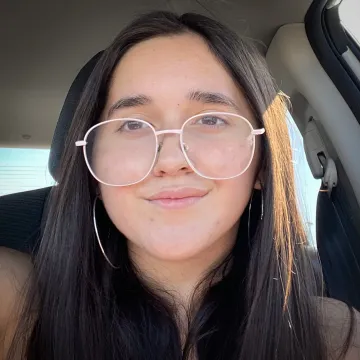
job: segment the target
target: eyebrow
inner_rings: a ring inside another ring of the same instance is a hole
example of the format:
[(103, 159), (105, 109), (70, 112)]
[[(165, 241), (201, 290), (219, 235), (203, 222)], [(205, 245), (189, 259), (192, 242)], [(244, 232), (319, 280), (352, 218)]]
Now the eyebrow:
[(187, 97), (189, 100), (196, 101), (206, 104), (210, 104), (221, 105), (229, 106), (235, 109), (240, 112), (241, 109), (238, 106), (235, 101), (234, 101), (229, 97), (221, 93), (213, 92), (202, 91), (196, 90), (198, 91), (191, 91), (188, 95)]
[[(195, 101), (200, 102), (204, 104), (212, 104), (229, 106), (233, 108), (239, 112), (241, 111), (237, 104), (229, 97), (221, 93), (195, 90), (197, 91), (191, 91), (187, 94), (186, 98), (191, 101)], [(108, 118), (117, 110), (127, 108), (147, 105), (153, 102), (152, 98), (145, 95), (136, 95), (122, 98), (117, 101), (109, 108), (108, 113)]]
[(143, 106), (151, 103), (152, 101), (153, 100), (149, 97), (144, 95), (134, 95), (136, 96), (131, 96), (122, 98), (117, 101), (109, 108), (108, 113), (108, 118), (117, 110), (127, 108), (139, 106)]

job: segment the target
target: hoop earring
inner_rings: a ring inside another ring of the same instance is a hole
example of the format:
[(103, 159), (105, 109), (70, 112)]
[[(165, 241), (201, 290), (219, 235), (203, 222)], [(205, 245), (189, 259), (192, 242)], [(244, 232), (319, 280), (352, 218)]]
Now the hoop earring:
[[(252, 203), (254, 191), (253, 191), (251, 195), (250, 204), (249, 202), (248, 219), (248, 238), (250, 241), (250, 223), (251, 213)], [(261, 194), (261, 208), (260, 221), (264, 220), (263, 219), (264, 211), (264, 205), (263, 194), (262, 190), (260, 190)]]
[(96, 217), (96, 205), (98, 197), (96, 197), (93, 203), (93, 221), (96, 237), (100, 248), (103, 255), (105, 259), (111, 267), (115, 269), (119, 269), (121, 267), (113, 265), (112, 263), (107, 256), (102, 245), (99, 234), (97, 226)]

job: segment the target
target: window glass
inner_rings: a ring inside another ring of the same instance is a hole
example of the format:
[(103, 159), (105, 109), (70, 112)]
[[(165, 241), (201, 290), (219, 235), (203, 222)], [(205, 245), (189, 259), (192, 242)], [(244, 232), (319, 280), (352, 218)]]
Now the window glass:
[(50, 149), (20, 149), (0, 148), (0, 196), (12, 193), (30, 190), (54, 185), (54, 181), (48, 170), (48, 161)]
[(339, 7), (339, 15), (342, 26), (343, 26), (359, 45), (360, 45), (360, 1), (358, 0), (343, 0)]
[(293, 162), (295, 177), (295, 184), (298, 203), (305, 227), (309, 244), (316, 247), (316, 210), (317, 198), (321, 183), (321, 179), (315, 179), (313, 176), (307, 161), (302, 136), (291, 115), (289, 112), (287, 117), (288, 121), (288, 125), (291, 144), (293, 152)]

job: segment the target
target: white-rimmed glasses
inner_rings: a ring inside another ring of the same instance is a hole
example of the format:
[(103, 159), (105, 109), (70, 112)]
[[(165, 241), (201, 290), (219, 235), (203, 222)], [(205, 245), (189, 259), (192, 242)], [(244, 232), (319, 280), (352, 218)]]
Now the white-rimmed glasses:
[(184, 122), (181, 129), (157, 130), (149, 122), (134, 118), (123, 118), (107, 120), (93, 126), (86, 133), (83, 140), (76, 141), (76, 146), (83, 147), (84, 157), (89, 170), (96, 180), (106, 185), (113, 186), (129, 186), (143, 181), (151, 172), (157, 160), (164, 138), (165, 134), (178, 134), (181, 149), (188, 164), (196, 174), (202, 177), (215, 180), (224, 180), (234, 178), (243, 174), (249, 167), (253, 158), (255, 149), (255, 136), (264, 134), (265, 129), (254, 129), (249, 121), (240, 115), (224, 112), (208, 112), (195, 115)]

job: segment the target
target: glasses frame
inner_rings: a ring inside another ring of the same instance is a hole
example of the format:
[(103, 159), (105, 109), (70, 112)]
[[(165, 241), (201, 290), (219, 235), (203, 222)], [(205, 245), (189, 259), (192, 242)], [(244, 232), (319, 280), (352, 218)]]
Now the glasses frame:
[[(204, 178), (214, 180), (228, 180), (240, 176), (246, 172), (252, 162), (256, 146), (255, 141), (256, 136), (264, 134), (265, 130), (264, 128), (254, 129), (251, 123), (247, 119), (240, 115), (227, 112), (215, 112), (208, 112), (194, 115), (185, 121), (180, 129), (170, 129), (157, 131), (151, 124), (144, 120), (133, 118), (120, 118), (107, 120), (99, 123), (91, 127), (86, 133), (83, 139), (75, 142), (76, 147), (82, 147), (85, 161), (89, 171), (96, 180), (104, 185), (116, 187), (121, 187), (134, 185), (141, 182), (146, 179), (153, 169), (158, 157), (159, 151), (161, 148), (159, 145), (158, 136), (165, 134), (178, 134), (181, 149), (187, 163), (196, 174)], [(155, 140), (154, 158), (149, 170), (144, 177), (137, 181), (122, 185), (106, 183), (98, 178), (93, 171), (89, 162), (86, 151), (87, 140), (90, 133), (98, 127), (105, 124), (114, 122), (119, 120), (128, 121), (134, 121), (143, 123), (151, 128), (155, 136)], [(253, 144), (251, 157), (248, 164), (244, 170), (238, 174), (230, 177), (209, 177), (204, 175), (195, 168), (187, 155), (185, 147), (186, 145), (183, 141), (184, 128), (192, 119), (203, 115), (221, 115), (234, 116), (246, 122), (251, 130), (250, 136), (254, 139)]]

